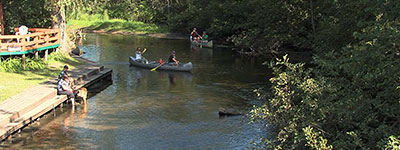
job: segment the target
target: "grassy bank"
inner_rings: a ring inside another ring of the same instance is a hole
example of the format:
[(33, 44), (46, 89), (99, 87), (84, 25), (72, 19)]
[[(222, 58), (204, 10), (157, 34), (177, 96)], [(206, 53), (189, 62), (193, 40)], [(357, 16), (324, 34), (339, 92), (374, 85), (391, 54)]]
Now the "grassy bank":
[[(22, 70), (15, 72), (6, 72), (3, 66), (0, 70), (0, 102), (4, 101), (12, 96), (24, 91), (25, 90), (33, 87), (50, 79), (56, 78), (59, 73), (66, 64), (70, 66), (70, 70), (80, 65), (84, 64), (84, 62), (79, 61), (71, 57), (66, 54), (56, 53), (52, 53), (49, 57), (49, 59), (41, 69), (33, 70)], [(1, 63), (6, 63), (5, 61)]]
[(131, 33), (140, 34), (147, 33), (165, 33), (169, 31), (166, 27), (154, 25), (155, 24), (148, 24), (141, 22), (133, 21), (129, 21), (118, 19), (105, 20), (94, 17), (90, 18), (90, 17), (86, 19), (76, 20), (69, 20), (68, 23), (68, 29), (71, 30), (78, 29), (82, 28), (86, 30), (91, 30), (105, 32), (110, 32)]

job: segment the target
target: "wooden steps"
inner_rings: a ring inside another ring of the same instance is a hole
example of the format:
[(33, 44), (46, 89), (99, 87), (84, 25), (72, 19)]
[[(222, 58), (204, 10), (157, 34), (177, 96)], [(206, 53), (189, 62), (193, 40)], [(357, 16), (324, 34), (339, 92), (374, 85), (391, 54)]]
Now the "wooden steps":
[[(0, 103), (0, 140), (4, 140), (15, 132), (34, 121), (51, 110), (67, 100), (67, 95), (57, 95), (57, 79), (52, 79), (12, 97)], [(71, 77), (75, 79), (75, 90), (83, 87), (87, 87), (93, 84), (99, 80), (107, 76), (111, 76), (112, 70), (96, 64), (94, 62), (88, 61), (88, 63), (70, 71)]]

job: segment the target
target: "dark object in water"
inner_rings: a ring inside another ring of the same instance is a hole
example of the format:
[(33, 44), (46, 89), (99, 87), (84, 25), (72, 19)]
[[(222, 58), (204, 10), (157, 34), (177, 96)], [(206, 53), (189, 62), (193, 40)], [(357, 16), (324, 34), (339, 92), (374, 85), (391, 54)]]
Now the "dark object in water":
[(222, 116), (232, 116), (243, 115), (243, 113), (232, 108), (224, 108), (220, 107), (219, 110), (219, 115)]
[(72, 53), (79, 56), (85, 53), (79, 48), (77, 46), (75, 49), (70, 52)]

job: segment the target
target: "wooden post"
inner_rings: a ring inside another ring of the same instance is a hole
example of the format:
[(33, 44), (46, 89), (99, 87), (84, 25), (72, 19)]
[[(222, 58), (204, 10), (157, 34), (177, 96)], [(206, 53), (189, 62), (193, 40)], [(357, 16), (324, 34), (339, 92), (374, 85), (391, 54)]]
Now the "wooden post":
[(26, 40), (25, 36), (19, 36), (22, 37), (20, 43), (21, 41), (22, 46), (21, 47), (21, 51), (26, 51), (27, 50), (26, 47)]
[(26, 62), (26, 58), (24, 53), (22, 56), (23, 69), (25, 70)]
[(34, 37), (35, 42), (35, 46), (38, 47), (39, 45), (39, 41), (38, 43), (39, 39), (39, 35)]
[(48, 49), (45, 50), (44, 60), (47, 61), (48, 57)]
[(54, 104), (52, 105), (53, 109), (53, 116), (56, 117), (56, 113)]
[(49, 37), (50, 39), (49, 34), (46, 33), (45, 38), (45, 45), (48, 46), (49, 44)]
[(35, 56), (35, 59), (39, 59), (38, 51), (36, 51), (34, 52)]

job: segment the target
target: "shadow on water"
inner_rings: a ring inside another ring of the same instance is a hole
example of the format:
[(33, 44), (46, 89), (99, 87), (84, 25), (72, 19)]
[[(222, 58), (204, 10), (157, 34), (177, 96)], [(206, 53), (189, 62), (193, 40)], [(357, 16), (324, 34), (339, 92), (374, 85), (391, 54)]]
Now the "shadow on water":
[[(236, 56), (231, 50), (222, 48), (207, 49), (191, 47), (189, 40), (171, 40), (121, 35), (87, 34), (80, 48), (87, 53), (82, 56), (113, 69), (112, 78), (108, 83), (101, 82), (88, 89), (90, 97), (86, 106), (79, 106), (75, 113), (70, 113), (66, 107), (63, 112), (57, 112), (57, 116), (41, 120), (40, 125), (34, 126), (21, 135), (20, 142), (8, 145), (10, 149), (144, 149), (247, 149), (252, 147), (251, 141), (257, 141), (268, 133), (260, 124), (249, 124), (249, 119), (246, 115), (223, 118), (219, 118), (218, 111), (220, 107), (235, 108), (239, 110), (247, 111), (255, 101), (253, 90), (259, 87), (268, 87), (266, 83), (270, 72), (259, 62)], [(167, 59), (171, 51), (175, 49), (179, 62), (193, 62), (193, 73), (163, 71), (155, 71), (129, 66), (128, 57), (134, 54), (137, 47), (148, 49), (143, 56), (150, 60)]]

